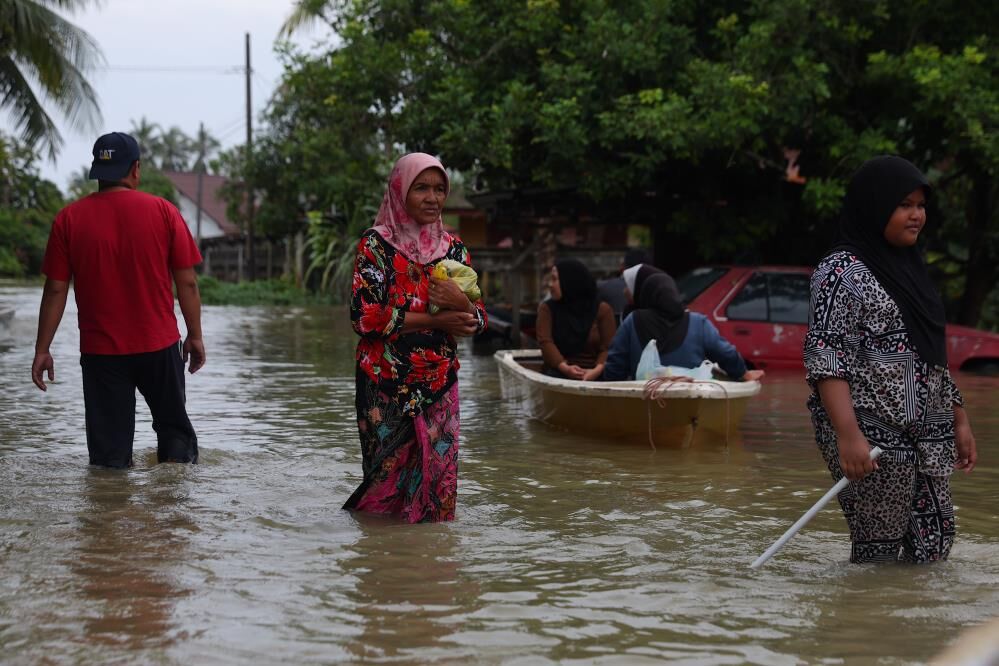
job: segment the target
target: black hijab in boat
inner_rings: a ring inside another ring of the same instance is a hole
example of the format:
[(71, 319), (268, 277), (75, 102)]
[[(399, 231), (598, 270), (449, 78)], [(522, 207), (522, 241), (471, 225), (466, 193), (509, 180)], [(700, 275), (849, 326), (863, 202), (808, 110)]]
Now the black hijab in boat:
[(659, 272), (648, 276), (643, 285), (640, 294), (639, 308), (633, 314), (635, 328), (641, 345), (643, 349), (650, 339), (655, 339), (660, 353), (668, 353), (680, 347), (686, 336), (689, 325), (689, 315), (686, 311), (673, 278), (664, 272)]
[(598, 305), (596, 281), (590, 272), (582, 262), (574, 259), (568, 259), (555, 262), (562, 296), (559, 300), (549, 299), (546, 302), (552, 314), (552, 330), (553, 340), (560, 353), (564, 356), (569, 357), (579, 354), (585, 347), (592, 325), (596, 318)]
[(884, 237), (884, 231), (892, 214), (908, 194), (921, 187), (928, 197), (930, 189), (927, 179), (913, 164), (898, 156), (879, 156), (865, 162), (854, 174), (848, 187), (843, 206), (839, 241), (834, 245), (833, 250), (847, 250), (861, 259), (900, 308), (902, 318), (917, 353), (924, 361), (939, 366), (946, 366), (945, 312), (939, 291), (931, 279), (918, 246), (894, 247)]

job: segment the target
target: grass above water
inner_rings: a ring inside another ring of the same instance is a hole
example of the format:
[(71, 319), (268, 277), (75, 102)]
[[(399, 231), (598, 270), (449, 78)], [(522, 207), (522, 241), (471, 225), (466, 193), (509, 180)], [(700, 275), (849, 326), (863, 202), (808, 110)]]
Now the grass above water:
[(209, 276), (201, 276), (198, 280), (203, 305), (233, 305), (242, 306), (265, 305), (321, 305), (333, 303), (331, 296), (326, 294), (318, 294), (299, 287), (287, 280), (280, 279), (264, 280), (251, 282), (247, 281), (236, 283), (223, 282)]

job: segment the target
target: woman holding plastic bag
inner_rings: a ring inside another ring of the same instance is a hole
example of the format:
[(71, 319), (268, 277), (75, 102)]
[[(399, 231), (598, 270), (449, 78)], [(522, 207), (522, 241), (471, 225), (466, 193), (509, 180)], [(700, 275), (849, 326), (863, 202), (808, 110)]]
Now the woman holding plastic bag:
[[(450, 186), (443, 164), (428, 154), (414, 153), (403, 156), (394, 167), (374, 226), (363, 234), (357, 250), (352, 290), (351, 320), (358, 335), (355, 402), (361, 444), (363, 481), (344, 505), (345, 509), (396, 515), (411, 523), (453, 520), (455, 514), (459, 434), (457, 337), (470, 336), (486, 328), (484, 303), (470, 298), (450, 273), (473, 274), (468, 251), (458, 238), (444, 230), (441, 214)], [(438, 264), (444, 264), (443, 271), (433, 275)]]
[(706, 360), (717, 363), (732, 380), (755, 380), (763, 376), (763, 370), (747, 370), (744, 360), (732, 344), (723, 338), (707, 317), (699, 313), (686, 311), (682, 303), (674, 279), (664, 272), (648, 276), (639, 293), (638, 309), (626, 317), (612, 341), (602, 379), (612, 381), (650, 378), (636, 376), (643, 349), (653, 341), (657, 344), (659, 366), (672, 366), (674, 373), (696, 376), (696, 369)]

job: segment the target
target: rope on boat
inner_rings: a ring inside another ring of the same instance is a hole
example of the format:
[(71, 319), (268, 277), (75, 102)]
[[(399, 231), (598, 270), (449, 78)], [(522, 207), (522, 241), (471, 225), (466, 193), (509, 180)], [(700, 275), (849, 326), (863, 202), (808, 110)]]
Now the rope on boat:
[[(663, 377), (654, 377), (646, 381), (643, 390), (643, 396), (647, 405), (649, 442), (653, 451), (657, 450), (654, 440), (652, 418), (652, 403), (654, 402), (661, 408), (665, 408), (670, 387), (676, 384), (704, 384), (720, 388), (725, 396), (726, 411), (725, 428), (726, 447), (729, 443), (730, 415), (731, 406), (727, 389), (722, 383), (712, 380), (697, 380), (693, 378), (684, 376), (667, 376)], [(691, 423), (692, 431), (691, 438), (696, 430), (697, 421), (695, 416)]]

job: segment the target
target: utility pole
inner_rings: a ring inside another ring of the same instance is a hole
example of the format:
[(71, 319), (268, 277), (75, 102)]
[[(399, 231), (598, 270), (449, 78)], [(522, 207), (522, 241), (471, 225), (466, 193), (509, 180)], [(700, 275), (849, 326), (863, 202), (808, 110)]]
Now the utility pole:
[(199, 156), (196, 164), (197, 172), (196, 203), (196, 239), (199, 250), (201, 249), (202, 235), (202, 216), (203, 194), (203, 179), (205, 171), (205, 154), (206, 150), (205, 131), (203, 121), (199, 126)]
[(252, 121), (251, 98), (251, 79), (252, 71), (251, 66), (250, 33), (246, 32), (245, 39), (246, 125), (246, 151), (244, 173), (244, 178), (246, 190), (247, 216), (247, 258), (248, 272), (250, 281), (254, 281), (256, 276), (254, 250), (254, 189), (251, 175), (252, 149)]

